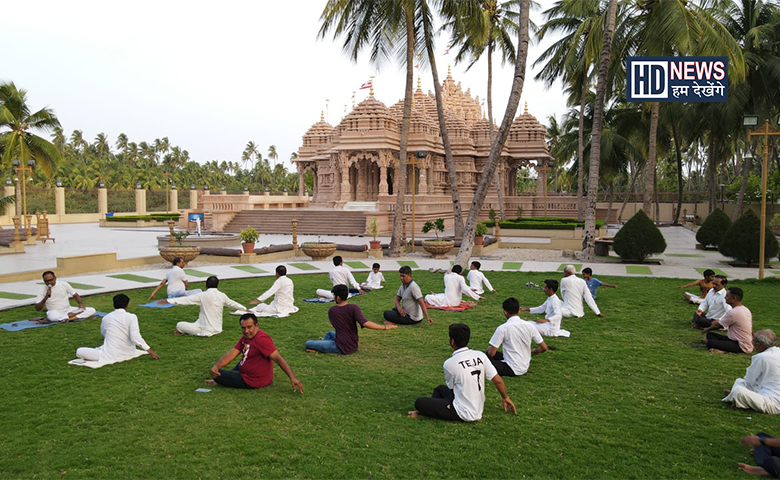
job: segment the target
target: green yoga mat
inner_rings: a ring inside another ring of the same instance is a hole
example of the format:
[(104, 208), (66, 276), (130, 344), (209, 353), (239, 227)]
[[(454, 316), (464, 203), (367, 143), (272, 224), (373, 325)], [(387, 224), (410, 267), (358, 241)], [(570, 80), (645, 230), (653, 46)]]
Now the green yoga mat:
[(418, 264), (414, 261), (402, 260), (401, 261), (397, 261), (398, 265), (403, 266), (408, 266), (411, 268), (419, 268)]
[[(560, 265), (556, 271), (563, 272), (566, 266), (570, 264), (560, 264)], [(573, 264), (575, 268), (575, 272), (579, 272), (581, 270), (582, 266), (582, 264)]]
[[(99, 289), (104, 287), (85, 284), (70, 281), (66, 281), (75, 289), (88, 290)], [(42, 282), (38, 282), (39, 285), (46, 285)]]
[(23, 294), (8, 292), (0, 292), (0, 298), (7, 299), (20, 300), (25, 299), (32, 298), (36, 297), (33, 295)]
[(160, 282), (160, 280), (148, 277), (138, 275), (130, 274), (118, 274), (114, 275), (108, 275), (109, 277), (119, 279), (137, 282), (142, 283), (155, 283)]
[(343, 262), (351, 268), (360, 269), (370, 268), (370, 267), (362, 262), (358, 261), (346, 261), (348, 262)]
[(627, 274), (637, 274), (652, 275), (651, 267), (647, 266), (642, 266), (630, 265), (625, 267)]
[(184, 271), (187, 275), (196, 276), (196, 277), (205, 278), (212, 276), (212, 274), (205, 272), (189, 268), (185, 268)]
[[(720, 275), (727, 276), (722, 270), (715, 268), (711, 268), (715, 273), (716, 275)], [(696, 271), (703, 275), (703, 272), (708, 269), (706, 268), (696, 268)]]
[(240, 265), (236, 266), (232, 266), (232, 269), (233, 268), (247, 272), (257, 274), (268, 273), (268, 272), (259, 268), (249, 265)]
[(314, 266), (307, 263), (302, 263), (298, 262), (300, 263), (289, 263), (288, 265), (295, 267), (302, 270), (312, 271), (316, 270), (320, 270), (320, 269)]
[(518, 270), (522, 268), (523, 262), (504, 262), (503, 267), (501, 267), (505, 270)]

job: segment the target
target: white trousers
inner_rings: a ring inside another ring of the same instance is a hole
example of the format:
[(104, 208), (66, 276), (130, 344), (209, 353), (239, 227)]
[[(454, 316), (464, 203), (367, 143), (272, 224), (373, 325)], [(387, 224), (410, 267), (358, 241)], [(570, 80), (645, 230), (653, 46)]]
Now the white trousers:
[(316, 289), (316, 294), (320, 297), (331, 299), (335, 299), (334, 295), (333, 294), (330, 290), (320, 289)]
[(77, 349), (76, 353), (77, 357), (78, 357), (84, 360), (91, 361), (100, 361), (100, 348), (81, 347)]
[(557, 336), (558, 332), (556, 330), (550, 322), (544, 323), (534, 323), (537, 329), (542, 336)]
[[(51, 310), (47, 311), (47, 319), (50, 321), (63, 321), (68, 319), (69, 313), (78, 312), (80, 308), (71, 306), (67, 309), (61, 310)], [(97, 311), (93, 308), (89, 307), (85, 307), (83, 311), (75, 316), (77, 317), (75, 318), (84, 319), (94, 316)]]
[(568, 307), (563, 307), (562, 305), (561, 310), (562, 316), (568, 318), (573, 317), (580, 318), (584, 316), (582, 315), (578, 315), (574, 312)]
[(689, 301), (694, 304), (701, 304), (703, 300), (700, 296), (687, 292), (684, 293), (684, 294), (688, 300)]
[(724, 402), (732, 402), (738, 408), (749, 409), (763, 413), (774, 414), (780, 414), (780, 408), (778, 408), (778, 402), (749, 389), (745, 385), (744, 379), (738, 378), (735, 382), (731, 390), (730, 394), (723, 399)]
[(437, 307), (456, 306), (460, 305), (450, 305), (446, 294), (442, 293), (440, 294), (429, 294), (424, 297), (426, 303), (432, 306)]
[(201, 336), (202, 334), (201, 326), (196, 322), (178, 322), (176, 325), (176, 330), (186, 335)]

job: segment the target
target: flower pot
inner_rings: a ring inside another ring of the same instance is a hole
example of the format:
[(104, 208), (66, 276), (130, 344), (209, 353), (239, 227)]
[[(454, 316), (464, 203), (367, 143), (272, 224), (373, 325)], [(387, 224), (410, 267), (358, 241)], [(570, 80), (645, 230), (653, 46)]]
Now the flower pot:
[(450, 240), (424, 240), (422, 243), (423, 248), (435, 258), (438, 259), (442, 259), (446, 258), (446, 254), (452, 249), (454, 245), (454, 241)]
[(376, 250), (381, 248), (381, 243), (380, 241), (372, 240), (374, 241), (369, 241), (369, 246), (371, 250)]
[(242, 245), (243, 253), (246, 254), (254, 253), (254, 251), (255, 243), (245, 243), (245, 241)]
[(320, 260), (324, 260), (335, 253), (337, 246), (335, 243), (329, 243), (323, 242), (321, 243), (302, 243), (301, 249), (304, 253), (306, 255), (310, 257), (315, 261)]
[(474, 239), (474, 245), (476, 246), (480, 246), (484, 245), (484, 237), (482, 236), (475, 236)]
[(200, 247), (196, 246), (166, 246), (164, 247), (159, 247), (159, 253), (162, 258), (168, 262), (172, 262), (177, 257), (181, 257), (185, 264), (195, 259), (200, 254)]

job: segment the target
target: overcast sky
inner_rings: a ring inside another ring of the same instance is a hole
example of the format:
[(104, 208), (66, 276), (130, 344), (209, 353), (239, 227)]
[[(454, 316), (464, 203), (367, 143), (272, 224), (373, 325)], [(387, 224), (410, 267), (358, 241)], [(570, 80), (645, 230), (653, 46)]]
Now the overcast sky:
[[(335, 126), (351, 108), (353, 91), (359, 104), (369, 93), (358, 88), (374, 74), (375, 96), (389, 107), (403, 97), (404, 73), (397, 64), (387, 64), (377, 71), (364, 57), (355, 65), (342, 54), (341, 40), (316, 39), (324, 0), (207, 2), (203, 1), (32, 1), (5, 2), (0, 20), (0, 43), (3, 47), (0, 78), (28, 91), (32, 108), (51, 107), (58, 116), (67, 135), (80, 128), (91, 142), (100, 131), (106, 133), (113, 144), (121, 132), (137, 143), (167, 136), (172, 144), (188, 150), (192, 159), (201, 163), (212, 160), (238, 161), (248, 140), (256, 141), (265, 157), (270, 144), (276, 145), (280, 160), (286, 160), (301, 146), (301, 137), (326, 109), (326, 119)], [(533, 80), (532, 64), (543, 48), (532, 44), (519, 114), (527, 100), (529, 112), (545, 124), (552, 113), (560, 118), (566, 109), (560, 84), (548, 90)], [(468, 73), (462, 65), (452, 65), (453, 78), (483, 100), (486, 90), (486, 65), (478, 62)], [(494, 116), (500, 124), (512, 80), (512, 66), (494, 65)], [(452, 55), (438, 56), (440, 78), (445, 78)], [(419, 71), (424, 91), (433, 90), (430, 70)], [(447, 37), (438, 37), (438, 52), (445, 53)], [(539, 9), (531, 17), (541, 24)], [(549, 1), (540, 2), (545, 9)]]

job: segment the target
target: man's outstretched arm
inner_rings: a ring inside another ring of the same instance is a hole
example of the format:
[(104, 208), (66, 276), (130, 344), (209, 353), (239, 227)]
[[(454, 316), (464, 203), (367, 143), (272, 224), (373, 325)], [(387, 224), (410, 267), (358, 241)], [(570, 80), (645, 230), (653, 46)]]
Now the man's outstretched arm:
[(296, 392), (297, 388), (300, 388), (300, 393), (303, 394), (304, 392), (304, 388), (302, 384), (295, 376), (291, 368), (284, 358), (279, 354), (278, 350), (276, 350), (268, 356), (268, 357), (280, 366), (280, 367), (285, 373), (289, 377), (292, 384), (294, 393)]
[(221, 375), (219, 369), (224, 367), (231, 363), (240, 353), (240, 351), (234, 348), (233, 348), (221, 357), (218, 362), (213, 365), (210, 370), (210, 375), (215, 379)]
[(517, 414), (515, 406), (509, 397), (506, 391), (505, 385), (501, 376), (497, 374), (491, 379), (502, 398), (503, 407), (505, 411), (510, 410), (512, 413)]

